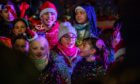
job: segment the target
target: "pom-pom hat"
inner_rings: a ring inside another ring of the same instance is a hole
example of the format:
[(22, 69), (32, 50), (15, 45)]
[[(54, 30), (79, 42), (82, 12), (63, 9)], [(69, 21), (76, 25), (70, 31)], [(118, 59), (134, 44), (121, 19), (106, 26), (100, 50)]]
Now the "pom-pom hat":
[(41, 5), (40, 10), (40, 18), (44, 13), (48, 12), (52, 12), (55, 13), (55, 14), (57, 18), (57, 10), (54, 4), (48, 1), (45, 2), (45, 3)]

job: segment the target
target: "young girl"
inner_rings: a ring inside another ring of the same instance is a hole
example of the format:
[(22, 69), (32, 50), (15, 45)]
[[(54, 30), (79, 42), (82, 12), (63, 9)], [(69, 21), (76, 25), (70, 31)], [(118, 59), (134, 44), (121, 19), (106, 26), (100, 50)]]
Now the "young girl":
[(9, 35), (11, 31), (12, 27), (12, 22), (16, 17), (16, 12), (14, 7), (13, 4), (7, 3), (5, 4), (0, 4), (0, 36), (10, 37), (9, 36), (11, 35)]
[(75, 25), (74, 25), (78, 33), (78, 36), (77, 45), (80, 45), (83, 39), (87, 37), (92, 37), (90, 36), (95, 37), (99, 36), (98, 35), (97, 25), (96, 20), (96, 14), (93, 6), (89, 4), (82, 4), (77, 6), (76, 6), (74, 10), (74, 19), (76, 23)]
[(40, 71), (44, 70), (48, 63), (49, 57), (49, 51), (50, 53), (49, 49), (48, 40), (47, 42), (46, 38), (39, 36), (39, 37), (32, 41), (31, 40), (29, 51), (29, 56), (35, 65), (38, 70)]
[(13, 22), (13, 26), (12, 31), (10, 38), (12, 39), (12, 42), (17, 36), (22, 34), (26, 36), (29, 42), (30, 41), (31, 41), (35, 39), (36, 37), (37, 39), (37, 34), (29, 29), (29, 27), (28, 23), (25, 19), (21, 18), (17, 18), (19, 19), (15, 19)]
[(77, 36), (76, 30), (73, 27), (69, 22), (63, 22), (65, 23), (61, 23), (60, 26), (59, 35), (58, 37), (59, 41), (56, 47), (52, 53), (52, 56), (55, 63), (55, 67), (57, 68), (58, 72), (58, 74), (57, 79), (58, 79), (60, 83), (58, 84), (71, 84), (71, 76), (73, 69), (76, 64), (80, 59), (80, 56), (77, 56), (77, 54), (79, 50), (75, 45), (76, 40)]
[[(40, 29), (45, 31), (40, 31), (46, 34), (46, 37), (48, 40), (50, 48), (51, 50), (58, 42), (58, 32), (59, 28), (58, 30), (59, 26), (59, 23), (57, 21), (57, 13), (58, 15), (57, 10), (54, 4), (48, 1), (46, 1), (46, 2), (42, 4), (40, 8), (40, 12), (41, 26), (39, 27), (43, 27)], [(39, 30), (38, 33), (40, 33)]]
[(41, 72), (40, 76), (39, 77), (39, 84), (56, 84), (58, 83), (57, 78), (57, 68), (54, 67), (54, 63), (50, 55), (50, 50), (48, 42), (44, 36), (39, 36), (38, 38), (32, 41), (31, 40), (29, 51), (29, 56), (37, 69)]
[(27, 54), (29, 49), (29, 42), (26, 38), (25, 36), (21, 35), (17, 36), (14, 40), (14, 42), (13, 45), (14, 43), (13, 48), (16, 50), (18, 50), (22, 52)]
[(82, 60), (78, 62), (76, 66), (73, 71), (72, 76), (72, 84), (78, 84), (78, 83), (82, 84), (93, 83), (98, 84), (100, 79), (102, 79), (102, 78), (105, 74), (105, 70), (102, 63), (97, 61), (96, 58), (99, 54), (97, 53), (100, 53), (99, 49), (97, 48), (96, 43), (98, 39), (91, 37), (87, 37), (89, 38), (85, 38), (82, 43), (79, 47), (80, 49), (80, 53), (79, 53), (82, 58)]

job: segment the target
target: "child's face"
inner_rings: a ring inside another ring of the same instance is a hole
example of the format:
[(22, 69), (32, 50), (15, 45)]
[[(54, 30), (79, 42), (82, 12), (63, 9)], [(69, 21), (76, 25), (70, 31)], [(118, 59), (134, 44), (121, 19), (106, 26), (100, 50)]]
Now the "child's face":
[(48, 12), (44, 13), (41, 17), (41, 20), (43, 24), (49, 28), (51, 28), (55, 22), (56, 20), (56, 14), (52, 12)]
[(72, 33), (67, 33), (69, 34), (65, 34), (61, 39), (61, 44), (66, 47), (69, 48), (70, 48), (74, 47), (76, 40), (76, 35)]
[(20, 34), (25, 33), (26, 29), (26, 26), (24, 22), (20, 21), (19, 21), (14, 25), (13, 32), (16, 36)]
[(87, 42), (83, 41), (85, 42), (81, 42), (83, 43), (79, 46), (80, 52), (80, 56), (85, 57), (87, 57), (91, 55), (92, 50), (91, 45)]
[[(4, 8), (1, 13), (1, 16), (5, 19), (3, 20), (9, 21), (13, 21), (15, 18), (10, 11), (6, 8)], [(12, 5), (6, 5), (9, 6), (15, 13), (15, 11)]]
[(14, 45), (14, 48), (23, 52), (28, 52), (29, 48), (29, 43), (24, 39), (17, 39)]
[(36, 40), (38, 41), (34, 41), (30, 44), (30, 48), (29, 52), (33, 59), (37, 59), (46, 58), (48, 56), (47, 51), (48, 53), (48, 48), (47, 50), (48, 46), (47, 48), (45, 41), (40, 41)]
[(87, 16), (85, 11), (83, 10), (78, 9), (77, 11), (76, 9), (76, 13), (75, 17), (76, 21), (80, 24), (83, 24), (87, 22)]

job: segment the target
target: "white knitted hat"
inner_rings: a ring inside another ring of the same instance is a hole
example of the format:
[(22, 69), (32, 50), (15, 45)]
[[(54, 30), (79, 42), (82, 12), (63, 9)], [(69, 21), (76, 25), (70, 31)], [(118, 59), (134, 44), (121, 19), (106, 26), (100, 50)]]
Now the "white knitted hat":
[(59, 39), (64, 35), (68, 33), (72, 33), (76, 35), (77, 37), (77, 33), (75, 29), (71, 24), (70, 22), (64, 22), (60, 24), (59, 33), (58, 39)]
[(81, 10), (85, 11), (85, 10), (82, 6), (78, 6), (75, 8), (75, 13), (77, 10)]

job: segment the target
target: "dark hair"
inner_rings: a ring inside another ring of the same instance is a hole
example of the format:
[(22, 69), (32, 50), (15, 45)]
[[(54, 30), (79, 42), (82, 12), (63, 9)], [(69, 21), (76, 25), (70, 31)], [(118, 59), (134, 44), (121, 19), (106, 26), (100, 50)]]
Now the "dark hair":
[(96, 46), (96, 42), (100, 39), (93, 37), (87, 37), (89, 38), (85, 38), (83, 41), (83, 42), (87, 42), (92, 46), (90, 47), (96, 49), (96, 53), (95, 54), (97, 58), (96, 60), (100, 62), (99, 63), (101, 66), (102, 64), (105, 69), (108, 67), (106, 65), (107, 61), (105, 57), (106, 57), (104, 53), (106, 53), (106, 49), (107, 51), (106, 47), (104, 47), (101, 49), (100, 49)]
[(17, 18), (19, 19), (15, 19), (13, 22), (13, 28), (15, 24), (19, 21), (21, 21), (25, 23), (26, 27), (26, 28), (30, 26), (29, 25), (28, 21), (23, 18)]
[(26, 36), (22, 34), (21, 34), (17, 36), (16, 36), (12, 39), (12, 43), (15, 44), (16, 40), (19, 39), (23, 39), (27, 41), (28, 41)]
[(1, 50), (0, 55), (1, 56), (0, 63), (1, 68), (0, 71), (1, 76), (0, 79), (0, 83), (3, 84), (38, 84), (38, 81), (37, 81), (39, 74), (38, 70), (37, 70), (29, 58), (23, 53), (17, 51), (15, 52), (14, 50), (7, 47), (2, 44), (0, 44), (0, 52)]
[(93, 37), (88, 37), (84, 39), (83, 38), (83, 42), (87, 42), (92, 46), (90, 47), (96, 49), (96, 53), (100, 52), (99, 51), (99, 50), (96, 45), (96, 43), (98, 39)]
[(105, 43), (108, 48), (112, 48), (111, 41), (112, 43), (112, 37), (114, 30), (112, 29), (106, 29), (104, 30), (103, 30), (99, 36), (99, 38), (101, 38)]

